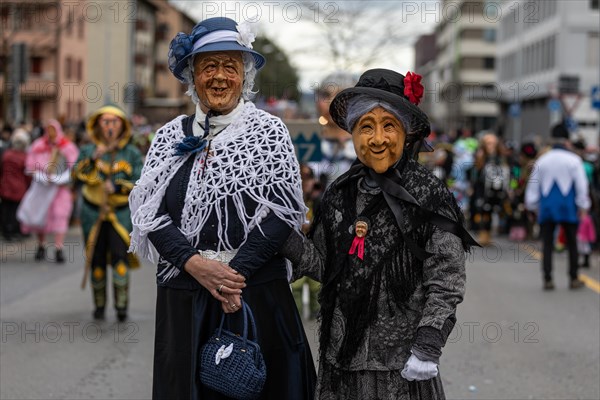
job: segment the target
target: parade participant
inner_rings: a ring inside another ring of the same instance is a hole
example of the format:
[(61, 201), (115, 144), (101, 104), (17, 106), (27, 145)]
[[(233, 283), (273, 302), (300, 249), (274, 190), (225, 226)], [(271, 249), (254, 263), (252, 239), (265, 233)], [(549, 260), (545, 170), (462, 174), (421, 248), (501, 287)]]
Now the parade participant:
[(354, 86), (357, 80), (355, 75), (345, 72), (336, 72), (327, 76), (320, 84), (316, 93), (316, 109), (319, 116), (318, 122), (321, 126), (321, 145), (320, 143), (322, 157), (321, 161), (309, 163), (309, 165), (324, 188), (329, 185), (342, 174), (347, 171), (356, 157), (353, 146), (346, 132), (335, 124), (329, 113), (329, 107), (333, 98), (342, 90)]
[(130, 123), (122, 109), (112, 105), (102, 107), (92, 114), (87, 122), (87, 127), (92, 143), (83, 146), (74, 171), (74, 178), (81, 183), (83, 201), (81, 211), (81, 223), (86, 245), (86, 267), (82, 286), (85, 286), (88, 274), (91, 269), (91, 281), (95, 310), (93, 314), (95, 319), (104, 319), (107, 302), (106, 288), (107, 284), (107, 263), (111, 264), (113, 271), (112, 276), (114, 295), (114, 304), (119, 322), (127, 318), (129, 296), (130, 268), (137, 268), (139, 263), (135, 256), (126, 252), (130, 244), (131, 218), (128, 202), (128, 198), (134, 184), (139, 177), (142, 166), (141, 153), (130, 142), (132, 133)]
[(578, 259), (577, 236), (578, 224), (581, 217), (587, 214), (591, 204), (586, 176), (582, 159), (567, 148), (570, 144), (568, 130), (564, 123), (552, 127), (552, 148), (537, 159), (534, 166), (525, 191), (525, 204), (527, 209), (537, 214), (543, 248), (542, 264), (543, 284), (543, 290), (553, 290), (555, 287), (552, 274), (552, 258), (555, 230), (557, 226), (562, 226), (564, 230), (569, 254), (569, 288), (574, 289), (584, 288), (584, 282), (578, 278)]
[(31, 182), (31, 177), (26, 175), (26, 168), (27, 148), (30, 142), (30, 136), (25, 130), (20, 128), (15, 130), (10, 139), (11, 146), (2, 153), (0, 153), (0, 221), (3, 236), (8, 241), (21, 238), (22, 234), (19, 222), (16, 216), (18, 207), (26, 192)]
[(529, 223), (529, 214), (526, 210), (525, 205), (525, 192), (526, 186), (532, 171), (537, 154), (537, 150), (534, 143), (528, 142), (521, 145), (518, 164), (513, 167), (511, 173), (511, 186), (512, 192), (510, 193), (511, 201), (511, 212), (509, 216), (509, 240), (514, 241), (522, 241), (532, 236), (532, 224)]
[[(291, 284), (292, 291), (298, 308), (305, 319), (311, 319), (317, 316), (318, 310), (318, 294), (320, 290), (320, 284), (317, 282), (307, 277), (302, 277)], [(307, 233), (310, 229), (310, 223), (312, 222), (313, 216), (319, 206), (319, 202), (322, 195), (322, 188), (321, 183), (316, 180), (313, 170), (306, 164), (301, 164), (300, 169), (304, 202), (308, 209), (307, 214), (307, 222), (302, 227), (302, 232)], [(308, 302), (306, 309), (304, 306), (305, 294), (308, 289)]]
[(485, 246), (491, 244), (492, 216), (495, 212), (502, 219), (505, 215), (505, 209), (508, 205), (508, 193), (510, 181), (510, 170), (501, 150), (501, 144), (494, 133), (486, 133), (481, 137), (479, 147), (475, 155), (475, 164), (472, 173), (472, 182), (473, 192), (471, 198), (471, 214), (473, 229), (479, 230), (479, 243)]
[(306, 274), (320, 281), (323, 285), (320, 296), (321, 311), (320, 362), (316, 397), (320, 399), (444, 399), (444, 394), (437, 367), (442, 348), (456, 320), (456, 307), (463, 299), (465, 279), (465, 252), (474, 242), (463, 228), (464, 217), (446, 186), (413, 158), (430, 131), (428, 118), (417, 106), (423, 91), (418, 75), (408, 73), (406, 77), (392, 70), (374, 69), (365, 72), (355, 87), (340, 92), (331, 103), (330, 112), (335, 122), (351, 134), (358, 159), (348, 172), (335, 181), (325, 193), (308, 239), (295, 232), (290, 235), (281, 252), (294, 263), (294, 277)]
[(241, 308), (242, 300), (250, 306), (257, 324), (258, 340), (266, 365), (267, 377), (261, 399), (312, 399), (316, 376), (309, 346), (288, 284), (286, 260), (277, 252), (291, 230), (300, 230), (306, 211), (303, 202), (299, 168), (288, 131), (280, 119), (258, 109), (249, 101), (256, 73), (265, 63), (264, 57), (251, 49), (254, 36), (245, 24), (238, 25), (229, 18), (210, 18), (197, 24), (189, 35), (180, 32), (172, 41), (169, 56), (169, 66), (175, 77), (190, 87), (188, 92), (196, 106), (196, 115), (178, 117), (161, 128), (153, 139), (140, 180), (132, 193), (130, 202), (134, 227), (131, 250), (158, 263), (153, 395), (155, 399), (225, 399), (199, 381), (200, 349), (218, 327), (223, 312), (234, 313)]
[(54, 243), (56, 250), (54, 261), (62, 264), (65, 260), (63, 249), (65, 236), (68, 229), (68, 225), (73, 207), (71, 192), (69, 187), (71, 168), (78, 156), (79, 151), (75, 145), (65, 137), (59, 122), (55, 120), (49, 120), (45, 128), (43, 136), (35, 140), (29, 150), (26, 161), (26, 171), (36, 183), (44, 186), (45, 190), (43, 198), (25, 197), (19, 209), (47, 207), (43, 224), (34, 226), (18, 212), (20, 218), (22, 231), (26, 233), (32, 232), (37, 234), (38, 244), (35, 258), (38, 262), (46, 258), (46, 235), (50, 233), (54, 234)]

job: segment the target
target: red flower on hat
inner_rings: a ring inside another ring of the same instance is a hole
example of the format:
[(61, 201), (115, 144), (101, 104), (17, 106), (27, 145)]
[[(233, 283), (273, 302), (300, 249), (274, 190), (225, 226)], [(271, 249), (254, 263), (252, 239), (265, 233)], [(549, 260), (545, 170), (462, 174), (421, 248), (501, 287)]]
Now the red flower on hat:
[(407, 72), (407, 73), (404, 79), (404, 93), (408, 98), (411, 103), (418, 105), (424, 93), (424, 88), (421, 82), (422, 76), (415, 73)]

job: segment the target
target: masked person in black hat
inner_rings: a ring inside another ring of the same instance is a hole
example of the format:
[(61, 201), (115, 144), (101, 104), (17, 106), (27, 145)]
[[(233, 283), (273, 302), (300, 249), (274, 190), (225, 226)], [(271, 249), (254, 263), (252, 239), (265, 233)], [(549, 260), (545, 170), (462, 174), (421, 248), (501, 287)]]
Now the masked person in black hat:
[(321, 311), (320, 362), (316, 397), (320, 399), (444, 399), (444, 394), (438, 368), (442, 348), (456, 321), (456, 306), (463, 300), (465, 280), (465, 251), (476, 244), (463, 227), (464, 218), (452, 195), (443, 183), (415, 160), (416, 153), (427, 144), (423, 141), (430, 131), (428, 118), (417, 106), (423, 91), (419, 76), (409, 72), (406, 77), (391, 70), (376, 69), (365, 72), (355, 87), (341, 91), (332, 101), (330, 113), (336, 123), (351, 134), (358, 160), (327, 189), (307, 239), (296, 233), (291, 234), (282, 251), (293, 263), (295, 276), (309, 275), (323, 284), (320, 296)]
[(250, 306), (255, 318), (259, 344), (266, 364), (267, 376), (261, 399), (313, 399), (316, 375), (310, 350), (288, 282), (286, 260), (277, 252), (292, 230), (300, 230), (306, 215), (298, 165), (289, 133), (280, 119), (256, 108), (250, 99), (256, 73), (265, 63), (263, 56), (252, 50), (253, 33), (244, 25), (227, 18), (211, 18), (197, 24), (189, 35), (180, 32), (171, 43), (169, 61), (171, 71), (180, 81), (189, 85), (189, 93), (197, 107), (195, 115), (177, 117), (159, 130), (152, 142), (141, 177), (131, 195), (133, 229), (131, 250), (158, 263), (154, 376), (153, 397), (157, 399), (226, 399), (223, 395), (211, 390), (200, 382), (200, 350), (219, 325), (223, 312), (238, 315), (243, 301)]

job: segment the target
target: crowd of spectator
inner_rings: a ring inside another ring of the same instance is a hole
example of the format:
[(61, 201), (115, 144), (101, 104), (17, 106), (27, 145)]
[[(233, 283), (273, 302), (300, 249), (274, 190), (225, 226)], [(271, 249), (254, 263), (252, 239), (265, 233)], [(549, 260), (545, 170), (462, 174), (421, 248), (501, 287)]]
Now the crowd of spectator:
[[(434, 133), (430, 136), (435, 152), (421, 153), (419, 161), (431, 169), (436, 176), (448, 185), (464, 212), (471, 230), (478, 233), (478, 239), (481, 245), (490, 245), (496, 236), (506, 235), (512, 241), (534, 240), (540, 238), (534, 215), (525, 208), (524, 193), (536, 159), (550, 149), (549, 145), (540, 141), (531, 140), (518, 145), (489, 132), (472, 135), (467, 131), (459, 131), (452, 134)], [(17, 208), (31, 182), (33, 172), (27, 171), (25, 161), (32, 142), (43, 136), (48, 126), (36, 125), (32, 126), (22, 125), (14, 128), (5, 124), (0, 134), (0, 213), (3, 239), (8, 241), (21, 239), (28, 235), (19, 226), (16, 216)], [(598, 207), (600, 196), (600, 160), (598, 147), (576, 138), (570, 143), (570, 150), (580, 157), (585, 169), (592, 206), (589, 215), (581, 225), (589, 232), (592, 227), (596, 233), (600, 228), (600, 217)], [(330, 165), (324, 167), (322, 162), (302, 166), (303, 186), (306, 201), (312, 213), (318, 205), (320, 195), (332, 180), (327, 174), (337, 168), (348, 168), (346, 160), (344, 166)], [(146, 123), (139, 117), (134, 128), (133, 142), (144, 155), (147, 151), (156, 128)], [(64, 136), (79, 148), (90, 141), (83, 124), (64, 126)], [(588, 239), (579, 245), (583, 266), (589, 265), (589, 254), (598, 247), (597, 236), (579, 235)], [(77, 226), (80, 206), (79, 188), (72, 184), (70, 188), (74, 205), (70, 223)], [(564, 236), (559, 229), (556, 235), (556, 249), (560, 251), (564, 246)], [(330, 146), (332, 141), (328, 138), (323, 144)]]

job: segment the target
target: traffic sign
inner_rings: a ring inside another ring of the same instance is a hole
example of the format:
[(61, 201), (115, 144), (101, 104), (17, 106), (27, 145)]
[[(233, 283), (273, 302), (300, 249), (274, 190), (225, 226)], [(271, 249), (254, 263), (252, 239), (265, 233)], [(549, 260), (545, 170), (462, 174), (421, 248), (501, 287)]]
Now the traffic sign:
[(596, 85), (591, 88), (591, 102), (592, 108), (599, 109), (600, 109), (600, 86)]
[(578, 127), (578, 124), (576, 120), (570, 117), (567, 117), (565, 120), (565, 124), (569, 132), (573, 132), (577, 131)]
[(561, 102), (557, 99), (550, 99), (548, 103), (548, 109), (553, 112), (560, 111), (561, 107)]
[(286, 121), (287, 126), (295, 149), (297, 158), (300, 163), (314, 162), (318, 162), (322, 160), (320, 131), (321, 127), (316, 121), (299, 121)]

